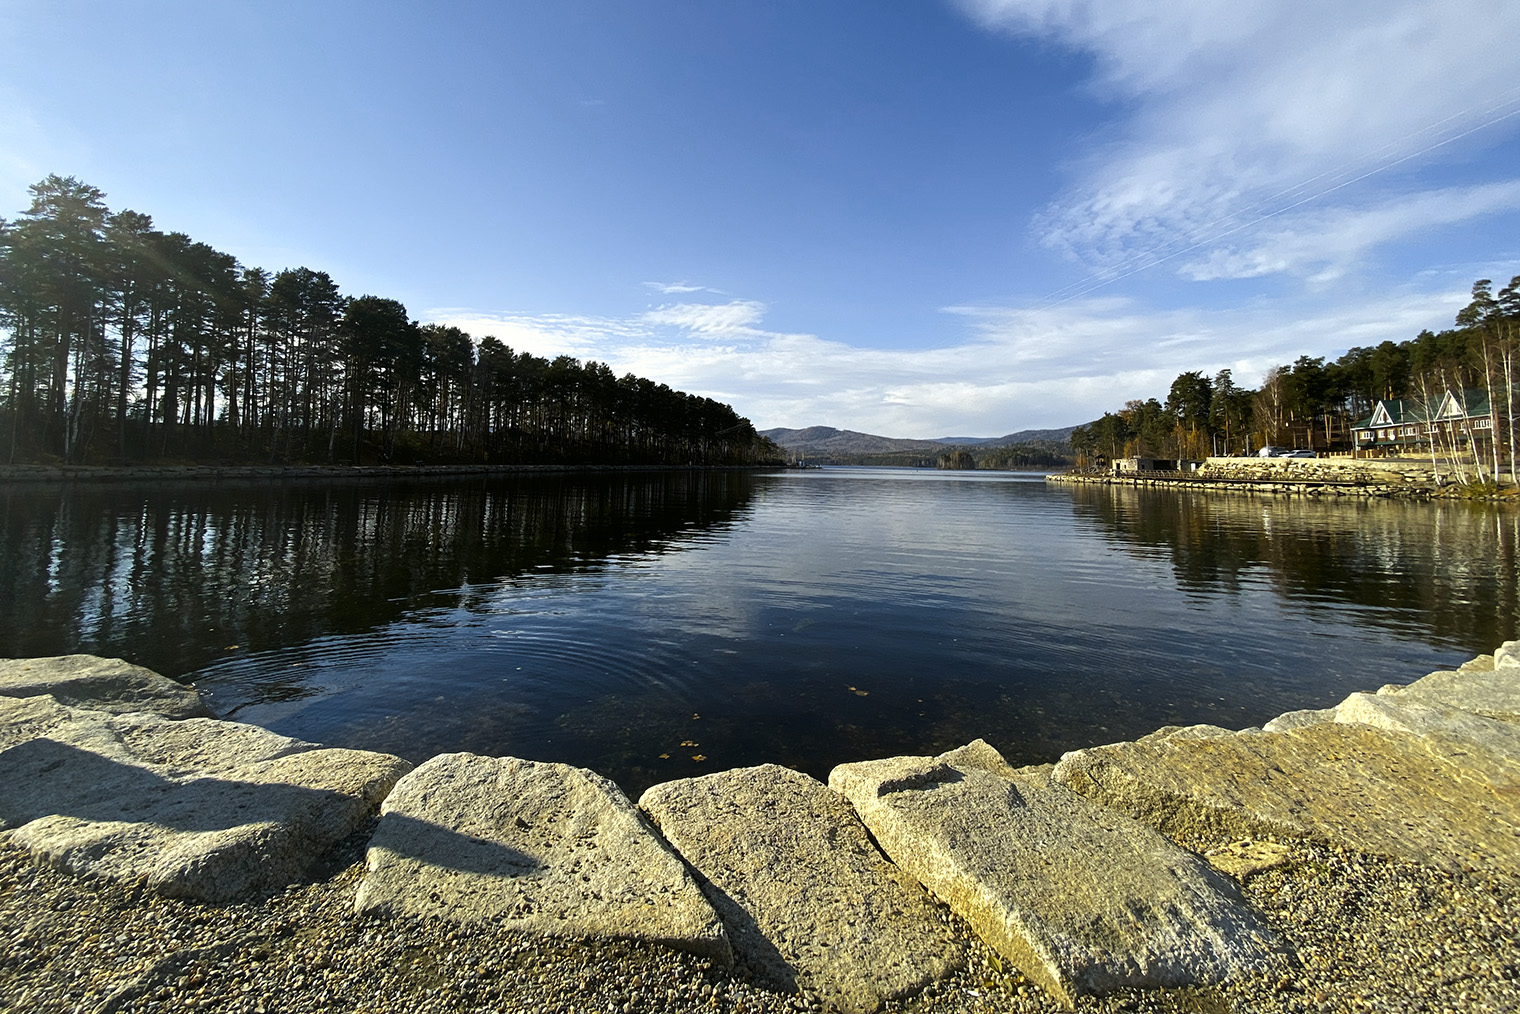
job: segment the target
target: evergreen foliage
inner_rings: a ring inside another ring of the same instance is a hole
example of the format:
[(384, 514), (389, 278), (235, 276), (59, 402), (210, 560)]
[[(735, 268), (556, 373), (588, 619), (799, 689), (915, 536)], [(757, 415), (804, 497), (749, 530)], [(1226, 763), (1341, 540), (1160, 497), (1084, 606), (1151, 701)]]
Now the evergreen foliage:
[(1448, 452), (1469, 456), (1479, 479), (1499, 473), (1506, 454), (1510, 475), (1515, 475), (1515, 416), (1517, 355), (1520, 351), (1520, 276), (1515, 276), (1496, 296), (1490, 279), (1480, 279), (1473, 285), (1471, 302), (1456, 314), (1454, 328), (1436, 333), (1424, 331), (1413, 339), (1350, 349), (1334, 361), (1306, 355), (1267, 371), (1260, 389), (1253, 391), (1237, 387), (1229, 370), (1222, 370), (1210, 381), (1197, 371), (1178, 375), (1165, 402), (1135, 400), (1072, 432), (1071, 443), (1080, 465), (1129, 456), (1196, 459), (1212, 454), (1243, 454), (1266, 445), (1349, 451), (1353, 427), (1370, 416), (1380, 400), (1408, 398), (1433, 407), (1446, 391), (1482, 391), (1496, 411), (1492, 436), (1484, 446), (1453, 447)]
[(71, 177), (51, 175), (31, 188), (32, 205), (12, 223), (0, 218), (0, 462), (210, 461), (368, 463), (553, 463), (735, 465), (780, 462), (780, 451), (727, 405), (563, 355), (551, 361), (441, 325), (417, 325), (400, 302), (375, 295), (346, 297), (327, 273), (301, 266), (272, 275), (179, 233), (157, 231), (148, 215), (109, 211), (102, 192)]

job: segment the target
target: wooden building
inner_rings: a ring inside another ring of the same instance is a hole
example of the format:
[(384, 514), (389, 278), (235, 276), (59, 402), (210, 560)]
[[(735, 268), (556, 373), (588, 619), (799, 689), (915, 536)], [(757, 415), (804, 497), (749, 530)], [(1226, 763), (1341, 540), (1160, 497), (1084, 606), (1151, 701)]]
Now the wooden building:
[(1416, 399), (1386, 399), (1378, 402), (1371, 416), (1353, 426), (1353, 444), (1357, 455), (1381, 456), (1430, 452), (1433, 435), (1439, 450), (1471, 451), (1475, 445), (1480, 455), (1491, 453), (1496, 421), (1486, 390), (1468, 389), (1460, 391), (1445, 390), (1432, 404)]

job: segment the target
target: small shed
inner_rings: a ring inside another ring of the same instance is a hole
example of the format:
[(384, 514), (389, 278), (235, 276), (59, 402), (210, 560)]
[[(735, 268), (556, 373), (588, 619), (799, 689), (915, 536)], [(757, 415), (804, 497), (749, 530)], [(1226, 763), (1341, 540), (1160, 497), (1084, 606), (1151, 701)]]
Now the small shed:
[(1202, 461), (1187, 459), (1166, 459), (1132, 457), (1114, 460), (1112, 470), (1116, 473), (1127, 473), (1157, 471), (1195, 471), (1202, 465)]

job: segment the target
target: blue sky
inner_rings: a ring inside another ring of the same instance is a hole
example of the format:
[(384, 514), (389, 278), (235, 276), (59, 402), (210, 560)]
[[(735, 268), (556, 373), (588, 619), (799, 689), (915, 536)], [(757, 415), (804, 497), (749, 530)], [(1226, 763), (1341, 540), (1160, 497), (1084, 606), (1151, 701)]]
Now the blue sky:
[(1250, 385), (1271, 365), (1448, 326), (1475, 278), (1520, 274), (1520, 4), (1500, 0), (1176, 1), (910, 0), (559, 0), (533, 3), (0, 2), (0, 216), (25, 210), (28, 186), (50, 172), (76, 176), (106, 191), (107, 200), (270, 270), (303, 265), (330, 272), (345, 292), (399, 298), (420, 321), (448, 321), (533, 353), (593, 359), (730, 403), (761, 427), (829, 425), (897, 436), (989, 435), (1086, 421), (1132, 397), (1163, 396), (1177, 372), (1229, 368)]

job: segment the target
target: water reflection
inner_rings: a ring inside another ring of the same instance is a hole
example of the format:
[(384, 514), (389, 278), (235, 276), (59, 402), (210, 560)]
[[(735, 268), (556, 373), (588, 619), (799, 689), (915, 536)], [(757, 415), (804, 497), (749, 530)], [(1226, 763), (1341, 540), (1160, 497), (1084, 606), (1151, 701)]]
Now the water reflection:
[(1166, 557), (1180, 587), (1200, 596), (1241, 595), (1265, 585), (1286, 599), (1325, 606), (1369, 624), (1469, 652), (1481, 652), (1514, 635), (1519, 608), (1520, 514), (1513, 507), (1464, 502), (1419, 502), (1355, 498), (1293, 498), (1246, 494), (1227, 495), (1121, 487), (1078, 486), (1070, 491), (1079, 516), (1096, 524), (1140, 558)]
[(829, 469), (765, 475), (666, 473), (373, 486), (302, 484), (147, 491), (86, 488), (0, 492), (0, 655), (87, 651), (127, 657), (172, 675), (193, 677), (223, 713), (317, 742), (392, 751), (416, 760), (450, 749), (564, 761), (598, 769), (635, 793), (656, 781), (771, 760), (823, 776), (839, 761), (944, 750), (983, 735), (1017, 763), (1051, 760), (1067, 749), (1145, 734), (1160, 725), (1206, 721), (1237, 728), (1459, 661), (1516, 634), (1517, 513), (1475, 505), (1302, 500), (1097, 487), (1054, 487), (1020, 476)]
[[(720, 529), (744, 513), (754, 485), (749, 474), (684, 472), (461, 482), (454, 480), (391, 485), (287, 483), (150, 490), (98, 486), (7, 488), (0, 498), (0, 655), (25, 656), (81, 651), (124, 657), (177, 678), (195, 672), (227, 652), (264, 652), (307, 644), (318, 638), (375, 630), (421, 608), (480, 608), (483, 589), (525, 574), (585, 572), (621, 555), (659, 554), (700, 532)], [(264, 677), (260, 692), (281, 699), (309, 692), (302, 680)]]

